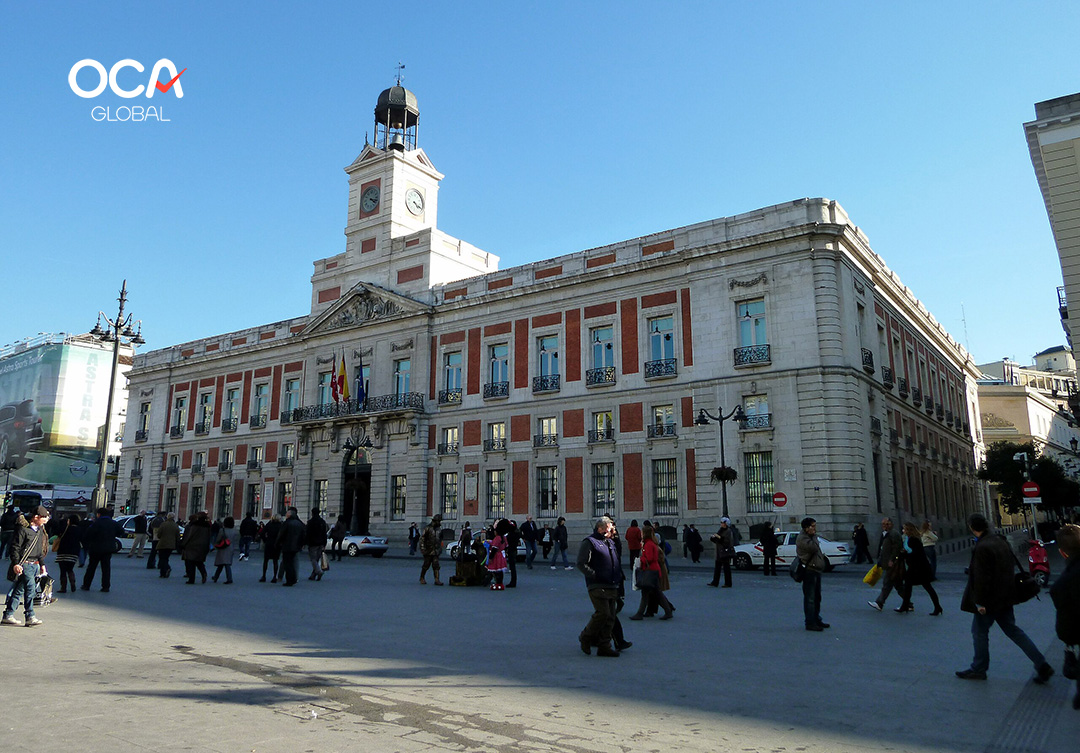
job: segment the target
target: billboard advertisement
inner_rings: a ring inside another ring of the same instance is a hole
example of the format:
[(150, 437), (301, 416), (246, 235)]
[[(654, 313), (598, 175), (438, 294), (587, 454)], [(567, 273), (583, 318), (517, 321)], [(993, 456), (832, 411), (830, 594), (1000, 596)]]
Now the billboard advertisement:
[[(10, 472), (10, 485), (46, 486), (93, 489), (98, 471), (100, 436), (105, 420), (112, 352), (105, 348), (69, 340), (61, 343), (48, 343), (0, 359), (0, 468)], [(113, 404), (122, 407), (125, 403), (119, 390)]]

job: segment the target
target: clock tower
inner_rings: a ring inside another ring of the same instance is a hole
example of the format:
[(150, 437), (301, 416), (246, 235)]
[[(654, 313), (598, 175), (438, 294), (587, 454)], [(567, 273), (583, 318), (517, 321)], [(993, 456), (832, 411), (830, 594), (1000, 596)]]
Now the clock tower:
[(345, 170), (350, 179), (345, 230), (346, 250), (341, 254), (316, 261), (312, 282), (312, 313), (321, 313), (358, 282), (369, 282), (423, 300), (430, 299), (432, 286), (497, 270), (498, 259), (436, 230), (439, 183), (443, 177), (417, 143), (419, 111), (416, 95), (398, 84), (380, 93), (375, 109), (375, 138)]

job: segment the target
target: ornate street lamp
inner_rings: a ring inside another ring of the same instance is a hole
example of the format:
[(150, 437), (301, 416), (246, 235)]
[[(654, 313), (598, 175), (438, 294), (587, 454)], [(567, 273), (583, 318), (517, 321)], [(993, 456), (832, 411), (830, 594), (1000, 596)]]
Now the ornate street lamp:
[[(701, 426), (708, 425), (711, 420), (719, 423), (720, 467), (726, 467), (724, 437), (724, 423), (729, 420), (734, 419), (737, 423), (741, 424), (746, 420), (746, 416), (741, 405), (737, 406), (725, 416), (723, 408), (719, 406), (716, 416), (705, 409), (701, 408), (698, 416), (695, 420), (695, 424)], [(721, 480), (722, 500), (722, 513), (724, 517), (729, 517), (727, 490), (727, 481)]]
[[(121, 345), (135, 346), (145, 344), (145, 340), (141, 337), (141, 321), (135, 322), (130, 314), (125, 315), (126, 293), (126, 281), (124, 279), (120, 293), (118, 314), (115, 319), (111, 319), (103, 312), (99, 311), (97, 322), (89, 334), (101, 342), (114, 344), (104, 428), (100, 444), (100, 456), (97, 482), (92, 498), (92, 511), (107, 506), (108, 496), (105, 486), (115, 386), (119, 359), (119, 350)], [(132, 331), (132, 323), (138, 324), (138, 331)], [(102, 328), (101, 324), (103, 318), (108, 328)]]

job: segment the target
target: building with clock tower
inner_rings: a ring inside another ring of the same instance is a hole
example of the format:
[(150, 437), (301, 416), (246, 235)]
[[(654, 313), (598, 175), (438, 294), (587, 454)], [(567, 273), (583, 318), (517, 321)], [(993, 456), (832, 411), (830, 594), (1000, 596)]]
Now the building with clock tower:
[[(887, 266), (837, 202), (827, 199), (800, 199), (504, 269), (496, 257), (437, 229), (439, 173), (418, 142), (419, 109), (416, 97), (398, 84), (380, 93), (375, 110), (375, 137), (345, 169), (349, 181), (343, 248), (314, 262), (309, 311), (245, 330), (204, 337), (137, 356), (129, 377), (130, 402), (122, 455), (118, 506), (160, 507), (185, 516), (204, 508), (215, 516), (270, 515), (290, 505), (345, 517), (352, 531), (390, 535), (398, 543), (410, 523), (440, 512), (450, 532), (467, 521), (478, 527), (503, 516), (549, 522), (565, 516), (573, 534), (586, 534), (597, 515), (653, 520), (670, 538), (684, 523), (712, 527), (727, 512), (744, 531), (765, 523), (793, 531), (806, 514), (815, 517), (823, 534), (846, 541), (855, 522), (871, 523), (883, 514), (932, 519), (946, 536), (963, 534), (965, 514), (987, 506), (985, 487), (974, 474), (982, 450), (975, 368), (970, 357)], [(736, 417), (720, 425), (701, 421), (702, 409), (731, 413)]]

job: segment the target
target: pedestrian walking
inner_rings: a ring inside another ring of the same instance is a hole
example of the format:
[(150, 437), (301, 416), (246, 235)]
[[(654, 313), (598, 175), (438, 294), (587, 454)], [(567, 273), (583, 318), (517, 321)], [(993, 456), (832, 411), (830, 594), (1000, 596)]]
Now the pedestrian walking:
[(179, 546), (180, 530), (176, 520), (176, 513), (168, 512), (164, 521), (159, 527), (155, 547), (158, 561), (159, 577), (168, 578), (172, 572), (169, 563), (170, 555)]
[(207, 572), (205, 564), (211, 545), (211, 524), (208, 514), (204, 511), (199, 511), (191, 516), (181, 538), (180, 544), (181, 556), (185, 566), (186, 584), (195, 584), (196, 571), (201, 577), (201, 581), (204, 585), (207, 580)]
[(335, 561), (341, 561), (343, 556), (343, 541), (348, 532), (346, 521), (344, 516), (339, 516), (334, 525), (330, 530), (329, 537), (331, 544), (331, 558)]
[[(1056, 539), (1060, 553), (1066, 561), (1066, 567), (1050, 589), (1051, 597), (1056, 609), (1056, 632), (1058, 637), (1066, 645), (1074, 660), (1073, 668), (1078, 670), (1076, 658), (1080, 652), (1080, 526), (1073, 524), (1066, 524), (1057, 531)], [(1074, 709), (1080, 710), (1080, 672), (1075, 677), (1077, 688), (1072, 703)]]
[(894, 611), (902, 613), (914, 610), (911, 598), (913, 587), (917, 585), (922, 586), (931, 598), (934, 608), (930, 615), (937, 616), (943, 612), (937, 593), (931, 584), (933, 577), (930, 563), (926, 556), (920, 530), (912, 523), (908, 522), (902, 526), (903, 534), (902, 545), (904, 565), (904, 575), (901, 593), (904, 602)]
[(996, 622), (1004, 634), (1018, 646), (1033, 663), (1036, 670), (1035, 684), (1045, 684), (1053, 674), (1053, 670), (1033, 642), (1015, 622), (1014, 608), (1015, 598), (1014, 575), (1016, 564), (1009, 544), (1005, 537), (991, 533), (987, 519), (978, 512), (968, 516), (968, 527), (977, 540), (972, 550), (968, 573), (968, 581), (961, 602), (961, 610), (973, 614), (972, 629), (974, 656), (970, 667), (955, 673), (960, 679), (985, 680), (990, 663), (989, 642), (989, 629)]
[(777, 576), (776, 562), (778, 543), (772, 522), (770, 520), (766, 525), (762, 533), (760, 541), (761, 550), (763, 555), (763, 574), (766, 576)]
[(215, 554), (215, 573), (211, 579), (216, 583), (224, 569), (226, 577), (224, 584), (233, 584), (232, 565), (236, 548), (236, 541), (237, 533), (235, 529), (235, 520), (230, 516), (222, 520), (222, 526), (213, 539), (213, 547)]
[(101, 592), (109, 593), (111, 586), (111, 559), (116, 547), (116, 538), (124, 532), (112, 519), (110, 511), (105, 508), (99, 508), (96, 512), (96, 517), (84, 534), (83, 543), (88, 553), (88, 561), (80, 590), (90, 590), (98, 565), (101, 569)]
[(632, 566), (634, 560), (639, 559), (642, 543), (642, 531), (636, 519), (632, 519), (630, 525), (626, 530), (624, 536), (629, 556), (629, 560)]
[(298, 566), (297, 559), (305, 541), (306, 527), (303, 522), (299, 520), (297, 508), (289, 507), (286, 512), (286, 517), (278, 535), (278, 545), (281, 553), (282, 563), (282, 572), (281, 576), (283, 586), (295, 586), (298, 579)]
[(150, 546), (150, 553), (148, 557), (147, 569), (158, 569), (156, 547), (159, 529), (165, 518), (165, 513), (158, 511), (150, 521), (148, 525), (148, 538)]
[(521, 539), (521, 535), (515, 521), (507, 520), (509, 527), (505, 535), (506, 545), (504, 553), (506, 559), (509, 576), (509, 581), (506, 585), (507, 588), (516, 588), (517, 582), (517, 557), (518, 549)]
[(280, 516), (276, 512), (260, 531), (260, 538), (262, 543), (263, 557), (262, 574), (259, 582), (266, 582), (266, 572), (269, 564), (273, 564), (271, 583), (277, 583), (279, 576), (280, 547), (278, 540), (282, 525)]
[(420, 539), (419, 548), (423, 558), (422, 567), (419, 580), (420, 584), (426, 585), (425, 575), (430, 566), (434, 579), (434, 585), (439, 586), (444, 585), (440, 579), (440, 569), (439, 556), (442, 546), (439, 536), (442, 520), (441, 515), (435, 514), (425, 529)]
[(702, 537), (700, 533), (696, 528), (696, 524), (690, 524), (688, 535), (688, 546), (692, 562), (696, 563), (700, 562), (700, 557), (703, 551)]
[(903, 575), (902, 542), (900, 533), (893, 528), (893, 521), (887, 517), (881, 521), (882, 531), (878, 546), (878, 554), (877, 565), (883, 570), (882, 585), (878, 598), (867, 603), (877, 611), (881, 612), (888, 597), (894, 588), (899, 588), (902, 584)]
[(730, 521), (729, 517), (723, 517), (718, 532), (709, 538), (716, 545), (716, 558), (714, 568), (713, 578), (707, 585), (714, 587), (720, 586), (720, 577), (722, 571), (724, 578), (723, 588), (732, 588), (731, 561), (734, 555), (734, 545), (733, 536), (730, 526)]
[(49, 518), (49, 511), (43, 506), (38, 506), (31, 514), (24, 527), (17, 523), (8, 547), (10, 565), (8, 571), (12, 585), (8, 593), (5, 607), (0, 623), (6, 625), (19, 625), (14, 613), (21, 597), (23, 602), (24, 612), (24, 627), (34, 627), (43, 623), (36, 616), (34, 610), (34, 599), (37, 594), (37, 581), (48, 546), (48, 539), (45, 526)]
[(806, 568), (803, 577), (802, 586), (803, 594), (804, 624), (807, 631), (820, 632), (831, 626), (823, 621), (820, 614), (822, 573), (825, 569), (825, 559), (821, 551), (818, 538), (815, 519), (808, 517), (802, 520), (800, 524), (801, 531), (796, 539), (796, 555)]
[(553, 543), (553, 534), (548, 524), (544, 524), (540, 539), (543, 559), (548, 560)]
[(873, 558), (870, 554), (869, 547), (869, 538), (864, 526), (861, 522), (855, 524), (853, 531), (852, 538), (854, 546), (854, 562), (858, 564), (873, 562)]
[(566, 552), (568, 548), (567, 531), (565, 524), (565, 518), (560, 516), (557, 521), (557, 525), (553, 533), (553, 551), (551, 561), (551, 569), (557, 569), (556, 562), (561, 554), (563, 565), (565, 570), (570, 570), (575, 568), (569, 564)]
[(937, 558), (936, 545), (939, 539), (938, 535), (933, 530), (929, 520), (925, 520), (920, 530), (920, 540), (929, 564), (931, 581), (936, 580)]
[(81, 520), (78, 514), (73, 513), (67, 516), (65, 529), (59, 535), (59, 542), (55, 559), (59, 569), (60, 586), (59, 593), (67, 593), (70, 585), (70, 590), (73, 594), (78, 590), (74, 571), (76, 566), (81, 548)]
[(537, 553), (537, 541), (538, 529), (531, 515), (527, 515), (526, 520), (520, 528), (520, 535), (525, 544), (526, 550), (526, 565), (527, 569), (533, 569), (533, 562)]
[(413, 522), (410, 526), (408, 534), (409, 554), (411, 556), (415, 555), (416, 553), (420, 538), (420, 532), (417, 523)]
[(491, 590), (500, 591), (504, 590), (504, 574), (509, 571), (506, 554), (509, 544), (507, 536), (510, 530), (509, 520), (501, 519), (494, 524), (495, 536), (490, 542), (488, 552), (487, 571), (493, 575), (493, 582), (490, 587)]
[(682, 538), (683, 558), (686, 559), (689, 555), (689, 540), (690, 528), (688, 524), (684, 524), (682, 531)]
[(323, 556), (328, 538), (328, 528), (326, 522), (321, 516), (319, 508), (313, 508), (311, 515), (306, 527), (305, 540), (308, 550), (308, 554), (312, 569), (309, 580), (321, 580), (324, 572), (322, 565)]
[(661, 581), (666, 574), (661, 564), (664, 556), (656, 541), (654, 530), (651, 526), (646, 526), (642, 532), (642, 548), (640, 556), (640, 566), (638, 570), (638, 586), (641, 591), (641, 600), (637, 612), (629, 618), (633, 620), (642, 620), (653, 601), (665, 611), (660, 620), (667, 620), (673, 617), (674, 608), (663, 592)]
[(142, 511), (133, 519), (133, 531), (134, 535), (131, 547), (127, 556), (130, 558), (134, 556), (142, 559), (147, 539), (148, 524), (149, 520), (146, 511)]
[(618, 588), (623, 576), (616, 547), (612, 539), (615, 524), (608, 518), (604, 517), (597, 521), (593, 533), (582, 541), (579, 547), (576, 561), (578, 569), (583, 573), (589, 597), (593, 607), (593, 615), (578, 637), (581, 650), (589, 655), (593, 646), (597, 646), (597, 656), (618, 657), (621, 653), (612, 646), (613, 630), (617, 613)]
[(243, 561), (248, 559), (251, 545), (258, 535), (259, 529), (259, 524), (254, 518), (250, 510), (241, 523), (239, 529), (239, 560)]

